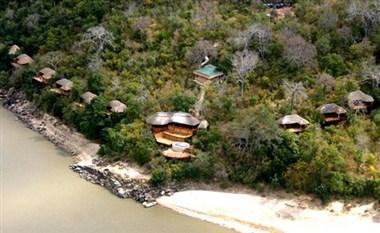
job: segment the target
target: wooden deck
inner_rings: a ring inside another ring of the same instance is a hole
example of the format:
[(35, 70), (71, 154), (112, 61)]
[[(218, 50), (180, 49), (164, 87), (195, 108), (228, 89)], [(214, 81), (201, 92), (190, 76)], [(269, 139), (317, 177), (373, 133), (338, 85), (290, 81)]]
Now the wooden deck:
[(158, 133), (154, 135), (157, 142), (165, 145), (171, 146), (174, 142), (174, 141), (164, 138), (162, 133)]
[(69, 93), (65, 91), (61, 90), (63, 89), (56, 88), (52, 88), (49, 90), (60, 95), (68, 95)]
[(185, 151), (181, 152), (177, 152), (171, 149), (171, 148), (169, 149), (168, 149), (162, 152), (162, 153), (166, 158), (175, 159), (185, 159), (195, 157), (194, 155)]
[(325, 117), (325, 122), (332, 123), (336, 123), (334, 122), (338, 123), (345, 120), (345, 118), (343, 117)]
[(289, 131), (287, 132), (298, 133), (302, 132), (306, 129), (302, 128), (289, 128), (285, 130)]
[(186, 138), (189, 138), (193, 135), (189, 134), (187, 135), (175, 134), (168, 131), (161, 131), (163, 132), (155, 133), (154, 135), (157, 142), (166, 145), (171, 146), (174, 142), (181, 141), (185, 141)]

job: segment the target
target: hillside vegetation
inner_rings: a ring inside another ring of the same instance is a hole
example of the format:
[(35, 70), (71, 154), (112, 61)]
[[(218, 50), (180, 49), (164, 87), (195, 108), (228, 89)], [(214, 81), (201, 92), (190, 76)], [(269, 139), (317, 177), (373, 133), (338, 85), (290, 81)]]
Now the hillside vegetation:
[[(40, 108), (63, 119), (67, 123), (89, 137), (102, 143), (100, 154), (115, 159), (132, 159), (152, 169), (152, 182), (157, 184), (171, 180), (195, 179), (211, 182), (220, 181), (225, 185), (236, 181), (256, 188), (258, 184), (265, 183), (277, 188), (313, 193), (326, 201), (330, 195), (348, 197), (374, 197), (380, 199), (380, 3), (376, 0), (294, 0), (290, 11), (282, 16), (271, 16), (271, 11), (258, 0), (227, 1), (163, 0), (124, 1), (118, 0), (62, 0), (8, 1), (0, 0), (0, 86), (21, 88)], [(199, 131), (192, 141), (197, 157), (190, 161), (169, 161), (160, 156), (159, 148), (144, 118), (158, 111), (192, 111), (201, 90), (193, 80), (192, 72), (199, 67), (207, 54), (211, 62), (225, 73), (225, 81), (207, 87), (200, 117), (209, 121), (210, 129)], [(375, 98), (373, 110), (368, 114), (349, 112), (347, 121), (336, 126), (323, 127), (319, 107), (326, 103), (336, 103), (348, 109), (346, 99), (348, 93), (359, 89)], [(63, 77), (74, 81), (74, 87), (68, 96), (59, 96), (49, 90), (51, 86), (42, 87), (32, 82), (32, 77), (45, 65), (54, 69), (58, 72), (50, 84)], [(305, 132), (298, 134), (290, 133), (278, 127), (277, 118), (295, 112), (311, 122)], [(13, 58), (7, 54), (11, 44), (18, 44), (23, 52), (33, 57), (34, 64), (14, 70), (10, 64)], [(126, 112), (108, 115), (106, 107), (111, 99), (117, 99), (126, 104)], [(79, 96), (86, 91), (100, 95), (85, 107), (78, 106)]]

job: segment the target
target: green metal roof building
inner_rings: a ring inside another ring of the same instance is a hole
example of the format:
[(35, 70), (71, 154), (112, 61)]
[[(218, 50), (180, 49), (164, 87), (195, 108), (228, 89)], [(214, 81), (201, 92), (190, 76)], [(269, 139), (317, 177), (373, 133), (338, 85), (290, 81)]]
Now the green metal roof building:
[(216, 66), (209, 64), (199, 69), (194, 71), (193, 73), (195, 77), (195, 81), (201, 85), (208, 84), (213, 81), (221, 78), (224, 76), (223, 72), (219, 71)]

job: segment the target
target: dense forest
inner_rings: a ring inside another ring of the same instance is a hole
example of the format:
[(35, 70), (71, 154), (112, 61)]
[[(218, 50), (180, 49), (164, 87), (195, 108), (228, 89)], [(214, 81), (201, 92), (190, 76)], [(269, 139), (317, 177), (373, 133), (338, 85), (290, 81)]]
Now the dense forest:
[[(105, 0), (38, 0), (18, 1), (0, 0), (0, 86), (21, 89), (37, 105), (46, 112), (59, 117), (66, 123), (102, 145), (99, 153), (113, 160), (134, 160), (152, 171), (152, 183), (157, 184), (188, 179), (222, 183), (226, 187), (233, 183), (241, 183), (257, 188), (264, 184), (293, 191), (312, 193), (325, 200), (332, 196), (380, 198), (380, 2), (376, 0), (305, 0), (283, 1), (281, 7), (258, 0), (143, 0), (139, 1)], [(146, 117), (158, 111), (193, 111), (202, 88), (193, 81), (193, 71), (198, 68), (206, 57), (225, 74), (223, 81), (207, 86), (199, 118), (209, 121), (209, 129), (198, 131), (191, 141), (197, 157), (189, 161), (168, 160), (159, 154), (163, 147), (156, 143), (149, 127), (145, 121)], [(319, 108), (326, 103), (335, 103), (348, 109), (347, 119), (339, 125), (324, 125)], [(347, 94), (358, 89), (375, 99), (371, 112), (351, 111), (347, 105)], [(279, 127), (277, 120), (287, 114), (296, 113), (311, 122), (305, 131), (297, 135)], [(9, 46), (17, 44), (22, 52), (34, 58), (34, 63), (15, 69), (10, 65), (16, 55), (8, 55)], [(36, 85), (31, 79), (40, 69), (47, 66), (58, 72), (47, 86)], [(70, 95), (62, 96), (50, 91), (51, 86), (61, 77), (74, 82)], [(121, 100), (127, 107), (124, 112), (108, 114), (107, 105), (111, 99)], [(83, 107), (77, 104), (81, 94), (89, 90), (99, 96)]]

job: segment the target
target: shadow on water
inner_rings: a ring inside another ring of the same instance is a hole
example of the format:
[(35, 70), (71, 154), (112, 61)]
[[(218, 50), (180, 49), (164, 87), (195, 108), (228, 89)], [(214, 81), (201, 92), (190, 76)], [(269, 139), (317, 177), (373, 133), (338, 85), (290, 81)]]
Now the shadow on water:
[[(28, 140), (32, 141), (36, 143), (44, 143), (48, 140), (47, 139), (40, 135), (34, 135), (29, 137), (28, 136)], [(55, 155), (58, 155), (64, 157), (71, 157), (70, 153), (67, 152), (61, 149), (56, 146), (52, 145), (55, 152)]]
[(56, 147), (55, 148), (56, 154), (63, 157), (71, 157), (70, 153), (63, 151), (63, 150)]

